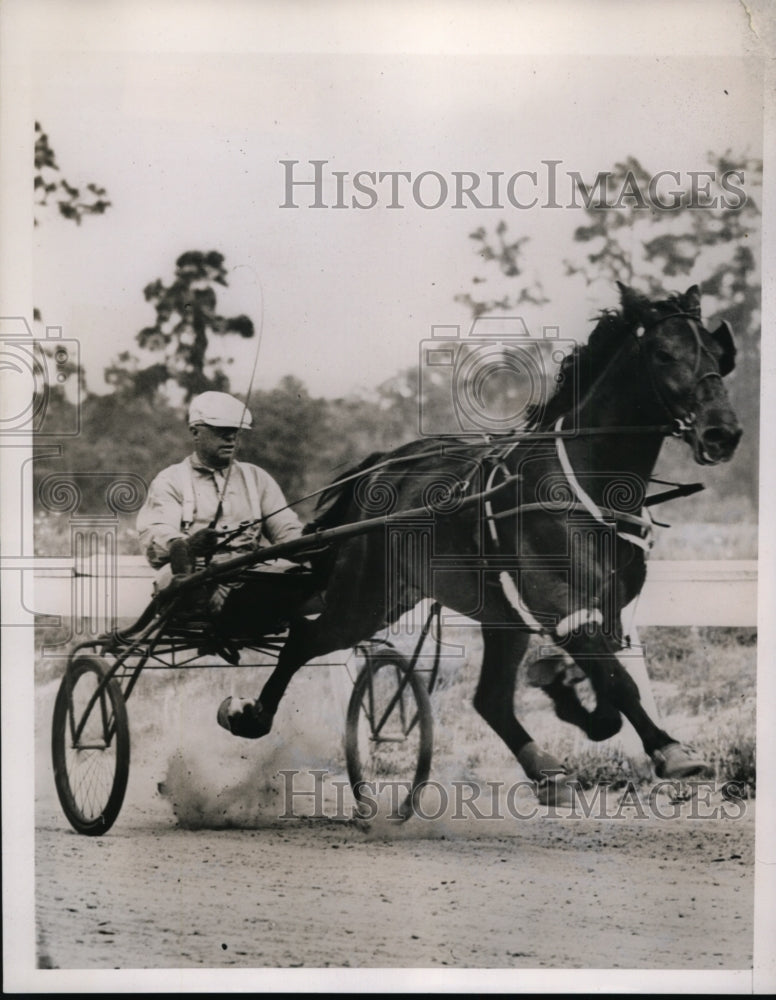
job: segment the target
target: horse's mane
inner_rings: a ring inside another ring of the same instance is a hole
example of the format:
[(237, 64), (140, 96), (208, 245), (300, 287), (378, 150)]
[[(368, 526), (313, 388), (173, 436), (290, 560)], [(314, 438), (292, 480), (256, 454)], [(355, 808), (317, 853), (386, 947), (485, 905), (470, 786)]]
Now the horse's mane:
[[(570, 411), (578, 401), (584, 397), (610, 360), (628, 332), (634, 329), (640, 320), (639, 316), (627, 315), (625, 310), (606, 310), (600, 312), (597, 324), (591, 333), (587, 343), (576, 345), (560, 364), (557, 389), (546, 403), (532, 406), (528, 410), (527, 429), (538, 429), (552, 424), (562, 415)], [(681, 305), (682, 296), (677, 293), (658, 303), (646, 303), (651, 317), (663, 312), (676, 311)]]
[(332, 484), (323, 491), (316, 502), (313, 520), (304, 526), (302, 534), (308, 534), (317, 530), (336, 526), (344, 523), (344, 517), (352, 498), (357, 474), (362, 471), (367, 472), (383, 458), (385, 453), (381, 452), (373, 452), (356, 465), (348, 469)]

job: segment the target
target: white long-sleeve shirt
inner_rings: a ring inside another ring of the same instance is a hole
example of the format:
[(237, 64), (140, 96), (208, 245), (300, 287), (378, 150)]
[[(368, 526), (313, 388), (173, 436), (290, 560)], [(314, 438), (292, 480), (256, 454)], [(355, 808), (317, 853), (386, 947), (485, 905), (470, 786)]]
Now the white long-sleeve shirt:
[[(215, 470), (205, 467), (194, 453), (182, 461), (161, 471), (152, 482), (146, 500), (137, 517), (137, 526), (142, 547), (151, 565), (157, 568), (169, 561), (169, 545), (174, 539), (187, 536), (202, 528), (210, 526), (218, 509), (219, 497), (224, 485), (226, 470)], [(235, 528), (243, 521), (265, 518), (256, 529), (260, 542), (273, 544), (299, 537), (302, 527), (297, 515), (287, 507), (282, 491), (271, 475), (256, 465), (234, 461), (221, 506), (221, 514), (215, 527), (220, 530)]]

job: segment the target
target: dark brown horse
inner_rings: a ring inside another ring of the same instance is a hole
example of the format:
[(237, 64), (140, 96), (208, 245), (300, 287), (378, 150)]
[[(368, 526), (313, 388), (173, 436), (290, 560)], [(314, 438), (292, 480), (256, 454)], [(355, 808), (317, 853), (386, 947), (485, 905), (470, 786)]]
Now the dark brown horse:
[[(568, 787), (559, 761), (539, 748), (514, 715), (513, 700), (517, 668), (525, 654), (531, 632), (542, 632), (560, 652), (558, 673), (546, 675), (542, 683), (560, 718), (581, 727), (591, 740), (604, 740), (619, 731), (623, 715), (634, 725), (660, 776), (678, 778), (700, 773), (705, 763), (654, 723), (643, 708), (638, 689), (617, 655), (622, 648), (621, 610), (639, 593), (645, 581), (649, 526), (643, 515), (644, 494), (664, 438), (672, 433), (685, 439), (697, 463), (710, 465), (730, 460), (742, 433), (721, 379), (734, 368), (735, 347), (726, 322), (711, 333), (702, 324), (698, 288), (654, 303), (620, 285), (622, 310), (603, 314), (585, 346), (577, 346), (561, 365), (559, 385), (545, 407), (532, 410), (527, 429), (488, 444), (451, 439), (422, 440), (368, 461), (360, 474), (348, 476), (325, 495), (315, 527), (329, 527), (425, 507), (429, 516), (338, 542), (320, 559), (318, 569), (325, 581), (325, 609), (316, 621), (295, 621), (277, 664), (257, 700), (227, 699), (218, 718), (236, 735), (254, 739), (269, 732), (276, 709), (293, 674), (309, 659), (362, 642), (427, 597), (481, 623), (485, 652), (473, 705), (512, 751), (530, 778), (542, 781), (546, 800), (561, 800)], [(563, 671), (572, 661), (590, 679), (597, 700), (594, 710), (584, 709)], [(461, 498), (481, 492), (488, 497), (480, 504), (461, 504)], [(545, 772), (558, 772), (549, 784)]]

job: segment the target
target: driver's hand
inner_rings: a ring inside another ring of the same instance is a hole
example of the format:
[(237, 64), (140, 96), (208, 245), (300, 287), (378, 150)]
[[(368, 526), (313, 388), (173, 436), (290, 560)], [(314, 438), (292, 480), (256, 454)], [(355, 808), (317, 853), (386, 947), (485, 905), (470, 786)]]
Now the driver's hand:
[(189, 542), (184, 538), (177, 538), (172, 541), (169, 549), (170, 563), (171, 569), (174, 577), (183, 576), (191, 573), (193, 568), (193, 563), (191, 554), (189, 550)]
[(189, 553), (193, 556), (206, 556), (213, 552), (219, 545), (221, 538), (220, 534), (217, 530), (210, 528), (205, 528), (196, 532), (190, 536), (187, 543)]

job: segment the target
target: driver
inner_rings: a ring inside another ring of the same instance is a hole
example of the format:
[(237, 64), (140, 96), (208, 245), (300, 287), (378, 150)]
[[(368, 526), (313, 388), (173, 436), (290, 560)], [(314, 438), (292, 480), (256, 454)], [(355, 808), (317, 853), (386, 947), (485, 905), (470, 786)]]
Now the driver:
[[(157, 570), (156, 589), (162, 589), (176, 576), (192, 572), (197, 560), (209, 557), (223, 540), (223, 550), (215, 558), (226, 558), (259, 545), (275, 544), (297, 538), (302, 534), (302, 526), (296, 514), (288, 508), (280, 487), (266, 471), (253, 464), (235, 461), (233, 457), (238, 430), (251, 428), (252, 417), (244, 404), (226, 392), (207, 391), (191, 400), (188, 421), (195, 451), (182, 461), (161, 471), (152, 482), (145, 502), (138, 515), (137, 527), (142, 548), (151, 565)], [(226, 612), (235, 601), (226, 602), (234, 585), (219, 585), (209, 596), (209, 613)], [(290, 562), (276, 560), (270, 568), (281, 571), (294, 566)], [(231, 541), (224, 535), (238, 529), (242, 522), (251, 523)], [(249, 595), (244, 595), (241, 604), (248, 603)]]

